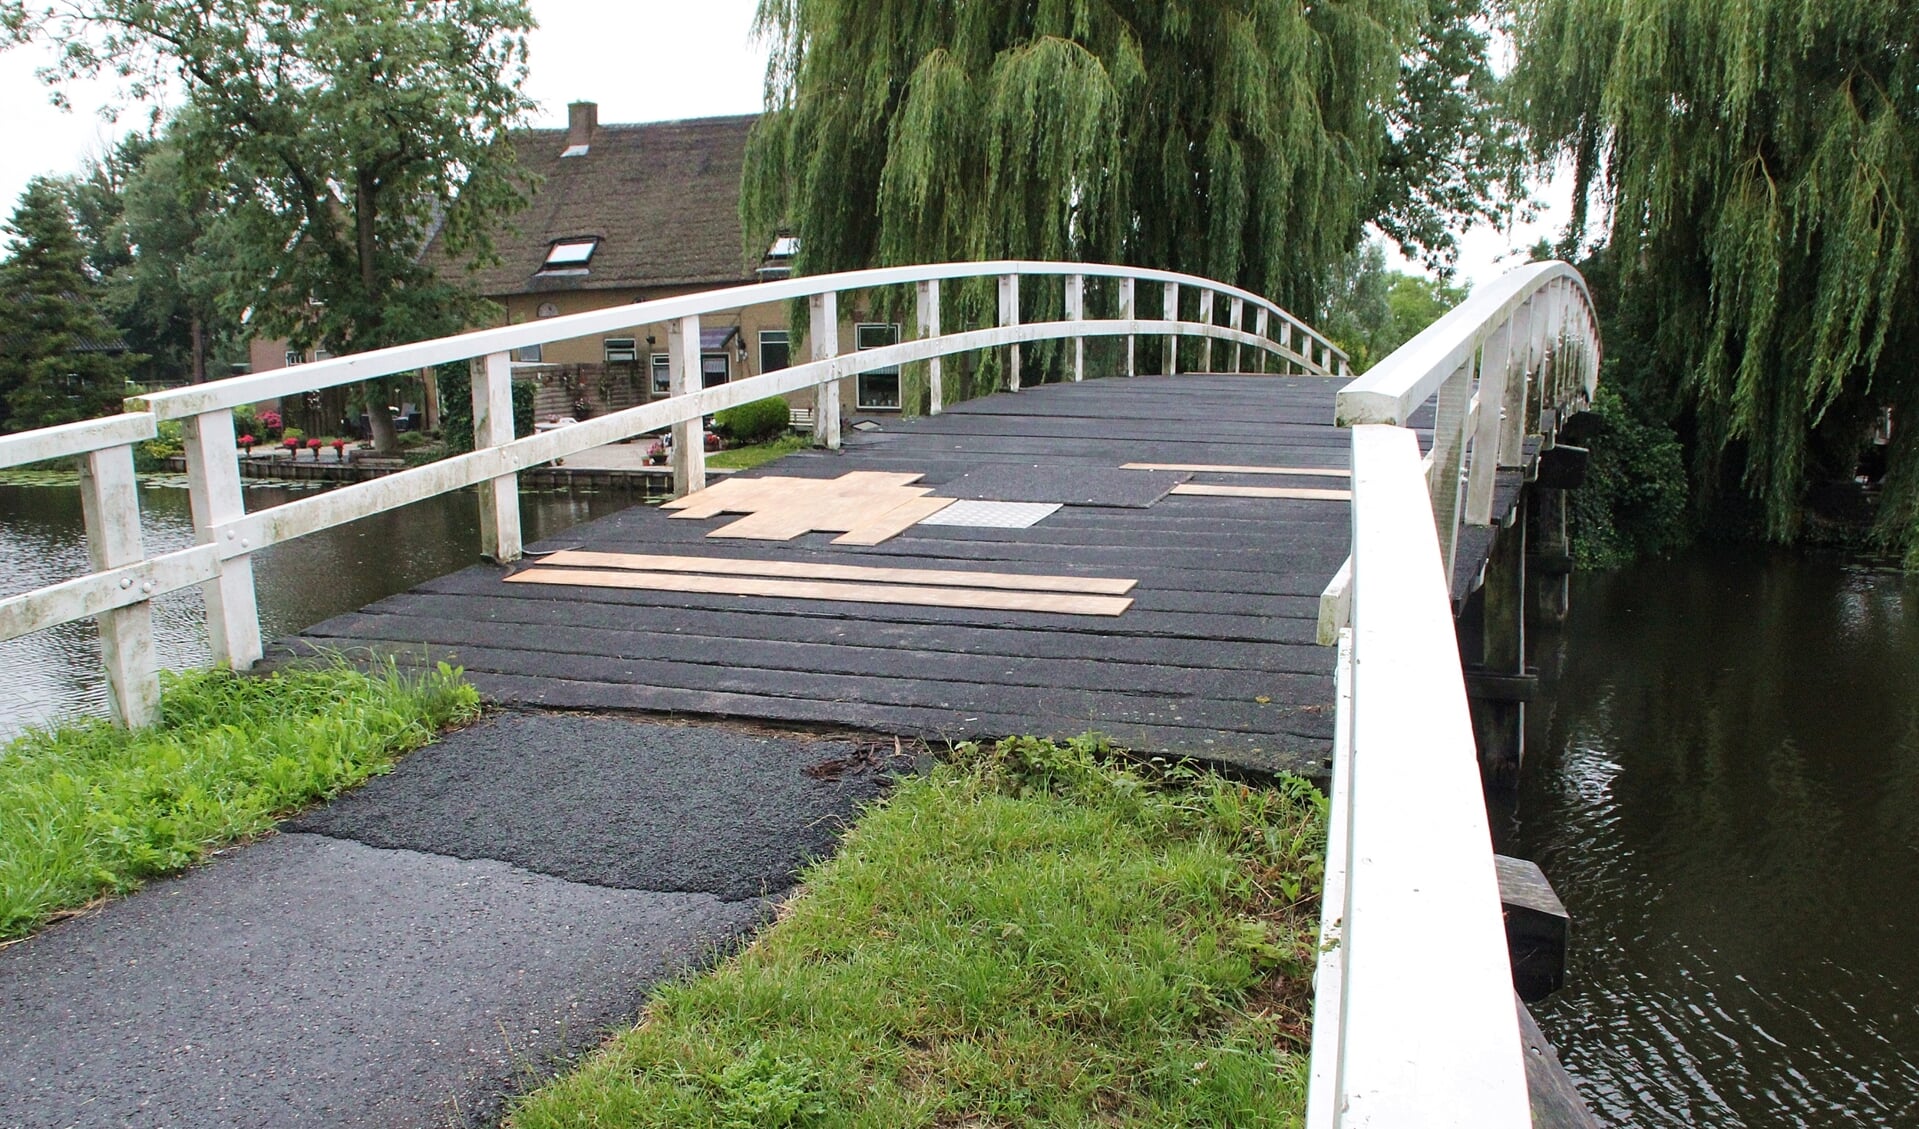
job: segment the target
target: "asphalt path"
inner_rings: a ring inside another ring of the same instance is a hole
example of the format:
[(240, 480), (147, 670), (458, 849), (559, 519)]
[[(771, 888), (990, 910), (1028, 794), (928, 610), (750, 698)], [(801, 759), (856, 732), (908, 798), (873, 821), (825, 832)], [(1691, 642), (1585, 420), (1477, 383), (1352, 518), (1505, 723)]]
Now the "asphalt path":
[(395, 772), (289, 822), (282, 832), (0, 951), (0, 1129), (52, 1126), (438, 1126), (493, 1123), (507, 1100), (638, 1015), (650, 986), (714, 959), (763, 922), (804, 863), (827, 852), (860, 803), (880, 793), (888, 766), (852, 744), (581, 716), (504, 715), (409, 756)]

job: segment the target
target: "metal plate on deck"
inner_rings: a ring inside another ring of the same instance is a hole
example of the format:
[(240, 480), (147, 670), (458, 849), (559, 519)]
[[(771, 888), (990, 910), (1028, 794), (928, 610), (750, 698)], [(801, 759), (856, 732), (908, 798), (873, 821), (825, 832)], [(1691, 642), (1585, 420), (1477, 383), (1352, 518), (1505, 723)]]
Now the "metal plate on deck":
[(962, 500), (954, 503), (920, 521), (918, 525), (955, 526), (985, 528), (1029, 528), (1061, 509), (1058, 503), (1005, 502), (974, 500)]

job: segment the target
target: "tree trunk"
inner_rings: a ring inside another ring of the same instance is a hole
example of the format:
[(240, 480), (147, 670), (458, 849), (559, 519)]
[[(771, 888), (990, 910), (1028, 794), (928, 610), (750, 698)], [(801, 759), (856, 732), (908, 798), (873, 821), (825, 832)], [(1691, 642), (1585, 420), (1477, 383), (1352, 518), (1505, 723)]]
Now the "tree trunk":
[(441, 429), (440, 410), (440, 397), (437, 379), (437, 372), (435, 366), (425, 366), (420, 371), (423, 386), (422, 429), (428, 432), (436, 432)]
[(396, 431), (385, 388), (382, 382), (370, 381), (361, 385), (375, 453), (382, 456), (396, 454), (399, 448)]
[(206, 382), (206, 353), (205, 330), (203, 321), (197, 316), (191, 320), (192, 359), (191, 380), (195, 385)]

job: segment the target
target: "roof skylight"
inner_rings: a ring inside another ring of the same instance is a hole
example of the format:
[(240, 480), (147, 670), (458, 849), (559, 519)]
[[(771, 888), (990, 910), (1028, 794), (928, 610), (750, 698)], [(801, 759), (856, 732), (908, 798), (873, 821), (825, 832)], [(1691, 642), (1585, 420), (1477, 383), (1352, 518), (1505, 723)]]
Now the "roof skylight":
[(592, 258), (600, 241), (596, 236), (557, 240), (550, 247), (542, 268), (547, 271), (584, 268)]

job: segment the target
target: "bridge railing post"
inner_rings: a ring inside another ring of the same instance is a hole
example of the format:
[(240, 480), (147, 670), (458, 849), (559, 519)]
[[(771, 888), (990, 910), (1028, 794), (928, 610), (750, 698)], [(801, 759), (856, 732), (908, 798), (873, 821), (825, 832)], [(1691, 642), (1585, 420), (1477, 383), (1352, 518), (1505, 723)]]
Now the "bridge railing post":
[[(502, 446), (516, 439), (512, 399), (512, 354), (501, 352), (486, 356), (472, 385), (474, 439), (476, 450)], [(497, 563), (509, 563), (521, 558), (523, 545), (516, 474), (507, 474), (479, 484), (481, 555)]]
[[(688, 315), (668, 324), (670, 394), (675, 397), (685, 396), (700, 389), (703, 383), (701, 372), (701, 321), (698, 315)], [(676, 498), (705, 489), (706, 472), (703, 419), (697, 417), (674, 424), (671, 463)]]
[[(1083, 275), (1069, 275), (1066, 282), (1065, 299), (1065, 320), (1077, 322), (1084, 319), (1084, 304), (1085, 280)], [(1085, 337), (1075, 336), (1072, 340), (1071, 380), (1078, 383), (1084, 379)]]
[[(1244, 332), (1244, 300), (1238, 297), (1233, 297), (1230, 302), (1229, 313), (1231, 328), (1236, 332)], [(1243, 356), (1241, 342), (1235, 341), (1232, 345), (1232, 372), (1239, 375), (1243, 370), (1242, 366)]]
[[(918, 332), (921, 340), (940, 336), (941, 314), (940, 310), (941, 288), (939, 279), (928, 279), (917, 283), (917, 296)], [(937, 415), (943, 411), (943, 359), (936, 356), (926, 361), (929, 397), (928, 414)]]
[[(231, 410), (224, 408), (183, 419), (182, 429), (189, 483), (189, 496), (197, 544), (215, 544), (220, 525), (245, 516), (243, 488), (239, 473), (237, 447)], [(263, 656), (251, 559), (247, 544), (221, 545), (221, 574), (203, 584), (210, 646), (215, 662), (235, 670), (247, 670)], [(238, 535), (229, 530), (225, 537), (235, 541)]]
[[(1122, 320), (1130, 322), (1136, 319), (1136, 281), (1131, 277), (1123, 277), (1119, 283), (1119, 315)], [(1137, 372), (1136, 349), (1137, 337), (1129, 333), (1125, 338), (1125, 361), (1124, 374), (1128, 377), (1134, 377)]]
[[(829, 360), (839, 355), (837, 293), (829, 291), (809, 297), (810, 326), (809, 335), (811, 359), (815, 361)], [(814, 418), (814, 441), (816, 446), (837, 451), (841, 446), (841, 381), (829, 380), (816, 385), (816, 402)]]
[(1438, 394), (1431, 454), (1430, 487), (1432, 507), (1447, 578), (1450, 586), (1457, 542), (1463, 448), (1472, 388), (1473, 363), (1469, 357), (1444, 381)]
[[(998, 292), (999, 327), (1010, 327), (1020, 325), (1020, 301), (1019, 274), (1006, 274), (999, 277)], [(1007, 389), (1016, 392), (1021, 390), (1021, 347), (1015, 343), (1007, 346)]]
[[(1262, 305), (1255, 310), (1255, 335), (1264, 340), (1270, 341), (1269, 330), (1269, 313)], [(1265, 374), (1270, 372), (1272, 355), (1269, 350), (1263, 348), (1258, 351), (1259, 373)]]
[[(1214, 322), (1214, 307), (1215, 293), (1209, 289), (1202, 289), (1199, 296), (1198, 311), (1198, 321), (1210, 327)], [(1214, 339), (1205, 335), (1201, 340), (1200, 371), (1208, 373), (1213, 373)]]
[(1465, 521), (1477, 525), (1491, 524), (1496, 471), (1501, 462), (1500, 440), (1502, 407), (1506, 401), (1513, 327), (1513, 321), (1509, 318), (1488, 336), (1480, 352), (1477, 398), (1479, 405), (1469, 464)]
[[(1168, 282), (1163, 285), (1163, 309), (1165, 321), (1177, 321), (1179, 317), (1180, 286), (1176, 283)], [(1178, 374), (1178, 352), (1179, 336), (1175, 333), (1167, 336), (1164, 343), (1164, 374), (1169, 376)]]
[[(132, 445), (123, 445), (90, 452), (80, 462), (81, 495), (89, 561), (93, 571), (100, 572), (140, 562), (145, 558)], [(119, 724), (132, 729), (158, 721), (160, 698), (158, 672), (152, 633), (151, 603), (144, 600), (97, 616), (98, 637), (107, 684), (111, 717)]]

